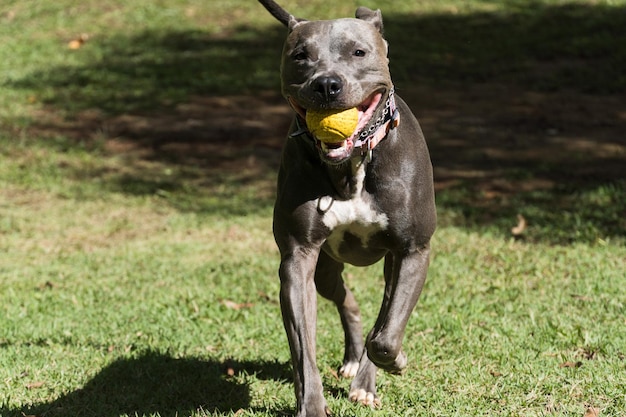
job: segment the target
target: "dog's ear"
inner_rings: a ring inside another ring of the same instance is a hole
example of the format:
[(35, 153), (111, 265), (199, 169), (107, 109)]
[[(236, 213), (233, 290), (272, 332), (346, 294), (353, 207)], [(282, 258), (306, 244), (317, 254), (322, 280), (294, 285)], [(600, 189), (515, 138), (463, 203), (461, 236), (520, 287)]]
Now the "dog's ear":
[(291, 33), (297, 26), (303, 22), (306, 22), (306, 20), (304, 19), (297, 18), (292, 15), (289, 16), (288, 27), (288, 32)]
[(358, 19), (364, 20), (369, 22), (373, 24), (378, 30), (382, 35), (383, 31), (383, 23), (382, 14), (380, 10), (372, 10), (366, 7), (358, 7), (354, 16)]

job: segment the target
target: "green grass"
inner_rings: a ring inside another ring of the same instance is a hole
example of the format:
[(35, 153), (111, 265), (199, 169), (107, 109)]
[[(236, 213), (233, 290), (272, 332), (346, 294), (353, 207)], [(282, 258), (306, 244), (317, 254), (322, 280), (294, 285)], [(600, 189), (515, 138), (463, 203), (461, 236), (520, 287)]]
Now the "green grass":
[[(0, 416), (272, 416), (293, 414), (294, 404), (289, 353), (278, 306), (278, 255), (271, 233), (271, 208), (279, 144), (286, 128), (277, 121), (285, 104), (274, 96), (280, 87), (276, 71), (284, 31), (253, 1), (114, 1), (23, 1), (4, 2), (0, 8), (0, 393)], [(342, 331), (333, 305), (319, 301), (318, 358), (328, 401), (336, 416), (582, 416), (589, 407), (600, 409), (602, 416), (620, 416), (626, 409), (626, 223), (626, 185), (618, 167), (624, 163), (623, 119), (607, 117), (589, 122), (593, 129), (566, 137), (596, 141), (614, 152), (605, 157), (565, 146), (563, 156), (506, 158), (490, 172), (506, 184), (530, 184), (548, 176), (556, 185), (496, 194), (465, 174), (438, 192), (440, 226), (434, 238), (431, 268), (424, 292), (406, 331), (405, 349), (412, 360), (404, 376), (379, 375), (380, 411), (357, 407), (346, 399), (349, 382), (333, 376), (342, 356)], [(383, 10), (396, 84), (408, 94), (414, 83), (447, 93), (469, 84), (492, 91), (495, 85), (555, 97), (575, 97), (607, 104), (618, 116), (625, 108), (611, 105), (625, 91), (623, 31), (626, 2), (512, 1), (363, 2)], [(481, 131), (444, 125), (425, 134), (431, 138), (435, 167), (467, 172), (492, 163), (477, 139)], [(360, 302), (366, 327), (373, 325), (382, 292), (381, 265), (366, 269), (348, 268), (345, 276)], [(352, 14), (356, 2), (330, 8), (326, 1), (283, 2), (291, 11), (303, 17), (325, 18)], [(229, 115), (260, 111), (270, 124), (240, 119), (235, 129), (227, 126)], [(517, 212), (525, 216), (529, 224), (521, 237), (510, 236)], [(455, 139), (463, 131), (469, 139), (463, 149), (449, 148), (440, 139)], [(90, 37), (78, 51), (66, 46), (83, 32)], [(265, 108), (242, 109), (238, 97)], [(530, 128), (515, 132), (525, 138), (537, 133)], [(419, 109), (428, 118), (428, 105)]]

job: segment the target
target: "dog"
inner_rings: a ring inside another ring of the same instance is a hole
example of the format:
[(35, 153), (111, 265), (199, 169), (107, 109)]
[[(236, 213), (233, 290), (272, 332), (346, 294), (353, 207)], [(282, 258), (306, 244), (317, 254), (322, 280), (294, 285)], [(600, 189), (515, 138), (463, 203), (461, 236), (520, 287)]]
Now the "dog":
[[(291, 352), (298, 417), (318, 417), (330, 415), (316, 362), (316, 325), (317, 293), (336, 304), (345, 335), (345, 353), (339, 374), (352, 380), (348, 396), (351, 401), (375, 407), (381, 405), (376, 390), (376, 368), (399, 374), (407, 364), (407, 357), (401, 347), (407, 322), (418, 300), (425, 281), (429, 264), (430, 240), (436, 228), (436, 215), (432, 166), (426, 143), (418, 121), (403, 100), (395, 94), (389, 70), (388, 45), (383, 37), (382, 12), (359, 7), (354, 18), (314, 21), (295, 18), (272, 0), (258, 0), (274, 17), (287, 27), (288, 32), (281, 58), (282, 93), (296, 113), (282, 154), (273, 219), (273, 233), (280, 252), (280, 306)], [(361, 266), (371, 265), (384, 258), (385, 288), (381, 307), (374, 326), (364, 340), (359, 308), (354, 296), (341, 277), (345, 263)], [(306, 123), (307, 111), (340, 110), (358, 108), (358, 125), (349, 138), (328, 144), (311, 134)]]

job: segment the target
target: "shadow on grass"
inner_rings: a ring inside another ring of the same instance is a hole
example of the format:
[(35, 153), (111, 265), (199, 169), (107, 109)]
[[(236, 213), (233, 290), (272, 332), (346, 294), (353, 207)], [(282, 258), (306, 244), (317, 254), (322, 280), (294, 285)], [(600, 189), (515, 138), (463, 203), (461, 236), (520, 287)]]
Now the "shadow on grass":
[(249, 388), (245, 382), (240, 382), (239, 373), (254, 374), (257, 379), (270, 379), (280, 381), (288, 381), (291, 377), (289, 365), (270, 362), (233, 362), (223, 363), (190, 358), (178, 359), (156, 353), (149, 353), (134, 359), (120, 359), (102, 370), (81, 388), (48, 403), (36, 404), (27, 410), (0, 409), (0, 415), (8, 417), (30, 415), (51, 417), (58, 416), (81, 416), (116, 417), (122, 415), (158, 415), (165, 417), (188, 415), (194, 412), (229, 414), (238, 410), (250, 408), (250, 395)]
[(197, 30), (151, 30), (133, 34), (116, 34), (87, 43), (82, 49), (76, 52), (85, 64), (77, 66), (63, 65), (44, 69), (17, 82), (16, 86), (40, 92), (42, 101), (62, 110), (71, 117), (81, 110), (96, 110), (110, 115), (163, 108), (169, 108), (178, 103), (187, 101), (191, 95), (213, 96), (235, 94), (255, 94), (260, 90), (275, 89), (279, 87), (278, 72), (280, 49), (274, 46), (279, 45), (286, 30), (276, 27), (263, 30), (241, 26), (234, 29), (228, 37), (216, 37)]
[[(399, 94), (413, 107), (424, 127), (435, 167), (440, 208), (451, 213), (448, 222), (469, 227), (492, 226), (507, 232), (517, 213), (525, 214), (537, 232), (530, 238), (559, 242), (626, 236), (626, 187), (622, 168), (626, 162), (626, 105), (622, 99), (626, 89), (626, 7), (577, 4), (547, 6), (541, 2), (509, 0), (498, 13), (394, 15), (383, 10), (392, 71)], [(32, 122), (34, 137), (67, 137), (62, 146), (102, 147), (107, 155), (124, 155), (125, 166), (68, 172), (74, 178), (97, 181), (104, 190), (139, 195), (161, 195), (181, 210), (243, 214), (271, 207), (274, 177), (291, 112), (279, 94), (278, 65), (285, 29), (278, 25), (263, 29), (240, 25), (225, 36), (211, 36), (201, 31), (155, 31), (97, 39), (80, 49), (84, 65), (51, 67), (26, 76), (10, 87), (37, 91), (46, 107)]]
[(397, 81), (422, 80), (429, 83), (497, 83), (545, 92), (569, 90), (595, 94), (626, 94), (626, 35), (622, 28), (626, 25), (626, 8), (595, 4), (574, 3), (559, 5), (547, 5), (542, 1), (503, 0), (498, 2), (502, 8), (500, 12), (465, 14), (442, 14), (418, 16), (394, 16), (387, 20), (386, 33), (390, 41), (390, 54), (393, 73)]
[[(399, 15), (384, 11), (386, 37), (389, 41), (392, 72), (396, 83), (425, 82), (432, 84), (490, 82), (507, 83), (543, 91), (573, 90), (598, 94), (626, 92), (626, 35), (623, 30), (626, 25), (626, 8), (572, 3), (567, 5), (549, 6), (539, 1), (507, 0), (502, 10), (494, 13)], [(158, 108), (186, 101), (190, 95), (208, 96), (242, 94), (255, 96), (261, 91), (277, 91), (279, 86), (278, 70), (285, 29), (279, 25), (261, 29), (239, 25), (223, 36), (213, 36), (198, 30), (178, 31), (154, 30), (132, 35), (120, 34), (94, 40), (78, 51), (85, 64), (78, 66), (64, 65), (43, 69), (16, 82), (12, 87), (38, 90), (42, 101), (73, 114), (80, 110), (93, 109), (115, 114)]]

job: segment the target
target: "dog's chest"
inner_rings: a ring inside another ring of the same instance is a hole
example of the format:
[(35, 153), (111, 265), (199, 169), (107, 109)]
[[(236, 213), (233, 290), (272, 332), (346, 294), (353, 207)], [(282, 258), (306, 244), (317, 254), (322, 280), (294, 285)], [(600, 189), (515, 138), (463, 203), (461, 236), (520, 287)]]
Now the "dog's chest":
[(322, 221), (330, 231), (326, 244), (327, 251), (336, 259), (352, 263), (363, 263), (353, 259), (363, 255), (367, 256), (370, 251), (368, 246), (370, 239), (375, 233), (385, 230), (388, 224), (388, 218), (386, 214), (379, 211), (371, 201), (371, 198), (366, 197), (363, 191), (363, 186), (365, 178), (365, 166), (361, 162), (353, 165), (355, 185), (352, 197), (347, 200), (337, 200), (327, 196), (319, 198), (318, 207), (323, 213)]

